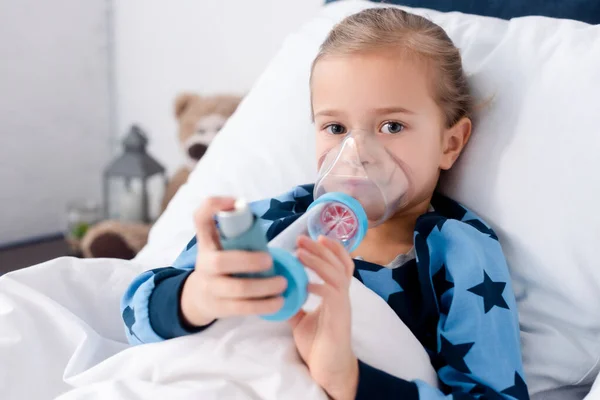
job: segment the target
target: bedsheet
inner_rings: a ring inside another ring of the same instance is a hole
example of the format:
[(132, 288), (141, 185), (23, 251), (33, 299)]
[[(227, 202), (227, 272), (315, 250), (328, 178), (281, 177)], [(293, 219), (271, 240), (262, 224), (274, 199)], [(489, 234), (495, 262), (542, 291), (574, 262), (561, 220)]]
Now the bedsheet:
[[(127, 344), (119, 311), (120, 297), (128, 283), (148, 266), (125, 260), (60, 258), (0, 277), (0, 391), (2, 399), (138, 399), (190, 398), (215, 399), (229, 398), (244, 399), (326, 399), (325, 395), (311, 378), (296, 352), (288, 324), (263, 321), (256, 317), (221, 320), (200, 335), (195, 335), (153, 344), (131, 347)], [(420, 379), (436, 385), (436, 377), (426, 353), (417, 340), (383, 300), (356, 280), (351, 285), (353, 346), (358, 357), (368, 363), (394, 375), (409, 379)]]

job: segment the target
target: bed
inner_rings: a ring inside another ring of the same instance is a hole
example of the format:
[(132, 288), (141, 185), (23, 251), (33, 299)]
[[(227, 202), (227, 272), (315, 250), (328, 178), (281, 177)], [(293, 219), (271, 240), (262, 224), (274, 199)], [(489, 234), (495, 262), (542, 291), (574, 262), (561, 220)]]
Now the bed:
[[(200, 342), (194, 337), (129, 348), (119, 312), (119, 299), (133, 276), (145, 270), (170, 264), (193, 235), (192, 212), (207, 195), (241, 195), (251, 200), (279, 194), (294, 185), (313, 181), (315, 173), (307, 84), (310, 64), (322, 39), (337, 21), (374, 3), (357, 0), (332, 3), (288, 38), (156, 225), (144, 250), (133, 261), (60, 258), (0, 277), (0, 391), (2, 399), (94, 399), (177, 398), (322, 399), (325, 395), (313, 382), (294, 351), (287, 326), (244, 319), (227, 321)], [(456, 168), (443, 179), (440, 190), (470, 207), (493, 225), (506, 253), (519, 306), (525, 373), (533, 399), (600, 399), (600, 383), (593, 384), (600, 370), (600, 262), (596, 253), (600, 238), (600, 215), (594, 211), (600, 199), (600, 181), (597, 177), (600, 143), (598, 97), (600, 90), (600, 27), (579, 21), (546, 17), (497, 18), (417, 8), (411, 11), (425, 15), (444, 27), (460, 49), (476, 98), (493, 100), (477, 114), (475, 135)], [(409, 332), (371, 292), (353, 282), (353, 343), (358, 354), (365, 354), (371, 364), (399, 376), (433, 380), (427, 360)], [(364, 333), (375, 325), (405, 338), (406, 345), (392, 354), (384, 343), (375, 343)]]

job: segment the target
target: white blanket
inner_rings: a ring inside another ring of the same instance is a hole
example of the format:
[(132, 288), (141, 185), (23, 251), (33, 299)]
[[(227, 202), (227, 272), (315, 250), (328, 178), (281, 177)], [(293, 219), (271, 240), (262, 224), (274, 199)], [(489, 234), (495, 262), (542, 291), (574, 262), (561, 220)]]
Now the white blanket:
[[(0, 277), (0, 391), (2, 399), (107, 399), (163, 399), (167, 398), (192, 399), (325, 399), (325, 395), (313, 381), (297, 354), (287, 324), (266, 322), (258, 318), (243, 318), (220, 321), (201, 334), (149, 345), (129, 347), (126, 342), (119, 310), (119, 300), (125, 288), (134, 276), (148, 267), (121, 260), (82, 260), (71, 258), (62, 258)], [(357, 281), (351, 287), (353, 315), (353, 343), (357, 356), (366, 362), (394, 375), (409, 379), (420, 379), (435, 385), (436, 376), (424, 349), (384, 301)]]

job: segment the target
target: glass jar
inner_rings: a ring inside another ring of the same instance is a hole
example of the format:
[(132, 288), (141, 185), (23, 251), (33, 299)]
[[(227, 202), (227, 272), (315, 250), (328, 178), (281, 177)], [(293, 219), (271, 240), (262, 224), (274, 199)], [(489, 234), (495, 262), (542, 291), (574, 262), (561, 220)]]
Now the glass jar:
[(97, 202), (86, 200), (79, 200), (68, 203), (67, 207), (66, 214), (66, 225), (65, 238), (71, 249), (74, 254), (80, 254), (80, 242), (90, 227), (100, 221), (102, 216), (102, 210)]

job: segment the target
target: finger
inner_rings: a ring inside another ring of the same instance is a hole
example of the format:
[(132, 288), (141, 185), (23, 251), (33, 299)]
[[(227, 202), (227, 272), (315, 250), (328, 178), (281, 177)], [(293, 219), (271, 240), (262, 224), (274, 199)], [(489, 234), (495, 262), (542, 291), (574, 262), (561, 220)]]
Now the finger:
[(331, 266), (335, 271), (336, 274), (344, 275), (345, 277), (346, 268), (342, 261), (330, 250), (320, 242), (314, 241), (306, 237), (301, 237), (298, 241), (298, 247), (308, 250), (311, 253), (320, 258), (331, 265)]
[(345, 254), (344, 256), (343, 252), (341, 256), (332, 251), (326, 244), (329, 243), (331, 244), (336, 242), (322, 235), (318, 239), (316, 243), (320, 245), (320, 249), (322, 253), (331, 264), (339, 268), (340, 273), (346, 273), (346, 266), (344, 262)]
[[(329, 285), (321, 284), (309, 283), (307, 288), (308, 292), (317, 297), (321, 299), (325, 302), (330, 306), (336, 307), (343, 306), (349, 304), (349, 293), (347, 290), (343, 290), (337, 289)], [(317, 300), (313, 300), (313, 305), (315, 306), (308, 305), (309, 310), (314, 310), (319, 307), (321, 303)]]
[[(319, 241), (312, 240), (305, 236), (298, 239), (298, 245), (306, 249), (325, 260), (331, 264), (337, 267), (341, 267), (342, 263), (338, 259), (333, 253)], [(319, 240), (320, 238), (323, 236), (319, 236)]]
[(211, 280), (211, 291), (213, 295), (221, 298), (236, 299), (251, 299), (271, 297), (281, 295), (285, 290), (287, 286), (287, 281), (284, 277), (278, 276), (270, 278), (237, 278), (225, 276), (218, 276)]
[(318, 239), (318, 241), (328, 248), (345, 267), (346, 271), (346, 276), (351, 277), (354, 271), (354, 263), (351, 257), (343, 245), (339, 242), (323, 236)]
[(268, 271), (273, 266), (273, 261), (269, 253), (263, 252), (249, 252), (243, 251), (231, 250), (229, 251), (213, 251), (199, 254), (196, 268), (201, 270), (208, 274), (217, 275), (225, 275), (239, 273), (247, 273)]
[(292, 318), (289, 319), (289, 323), (292, 329), (295, 329), (296, 327), (301, 321), (305, 316), (306, 314), (307, 313), (302, 310), (299, 311), (299, 312), (295, 314)]
[(342, 274), (337, 271), (327, 262), (321, 258), (317, 257), (315, 254), (301, 248), (297, 250), (297, 256), (301, 263), (312, 270), (326, 283), (335, 287), (339, 287), (341, 285), (344, 278)]
[(217, 212), (222, 211), (232, 210), (236, 199), (224, 197), (213, 197), (206, 200), (200, 208), (194, 213), (194, 221), (198, 245), (198, 249), (204, 251), (218, 250), (220, 246), (218, 239), (218, 236), (214, 220), (214, 217)]
[(323, 298), (326, 297), (329, 291), (326, 285), (321, 284), (309, 283), (307, 287), (308, 292), (316, 295)]
[(220, 310), (220, 315), (225, 316), (260, 315), (272, 314), (275, 313), (281, 309), (284, 303), (283, 297), (279, 296), (266, 299), (241, 300), (235, 299), (225, 299), (218, 302)]

